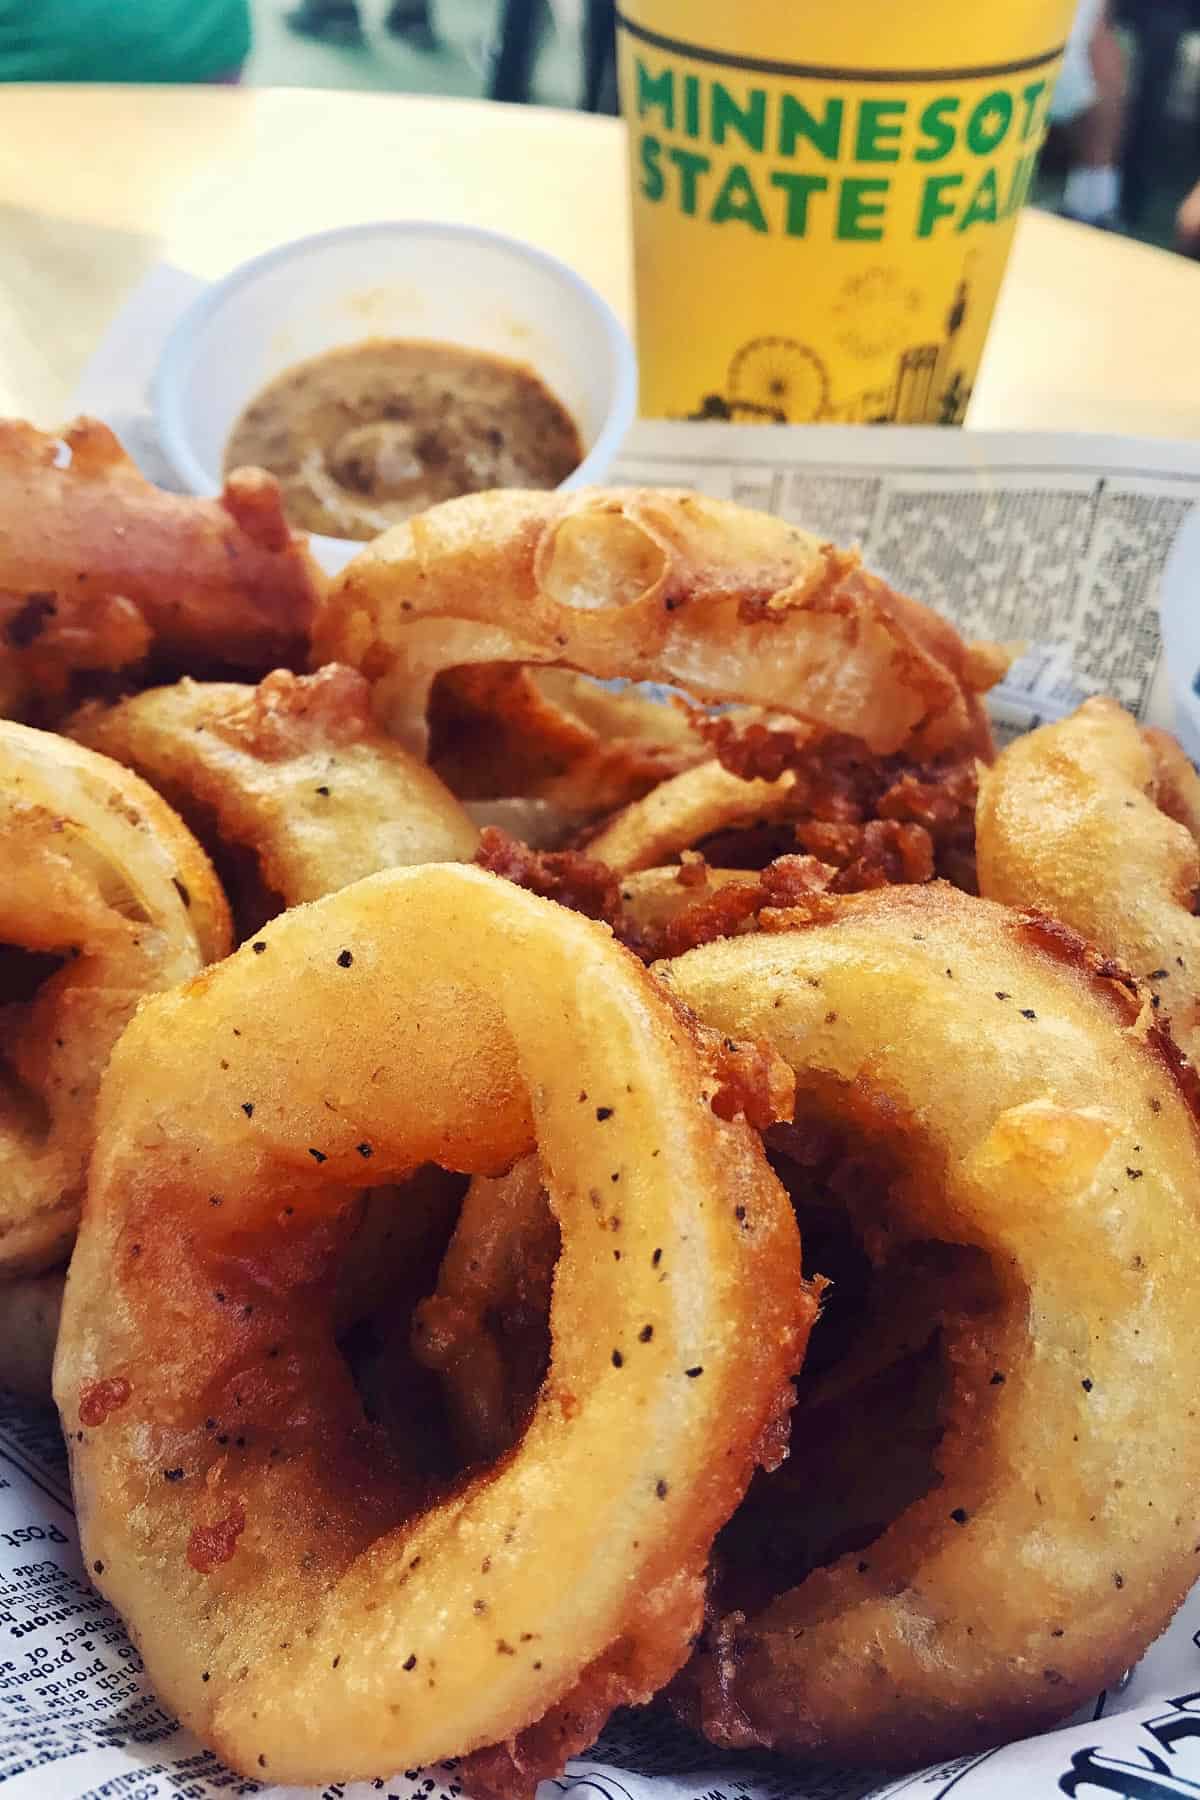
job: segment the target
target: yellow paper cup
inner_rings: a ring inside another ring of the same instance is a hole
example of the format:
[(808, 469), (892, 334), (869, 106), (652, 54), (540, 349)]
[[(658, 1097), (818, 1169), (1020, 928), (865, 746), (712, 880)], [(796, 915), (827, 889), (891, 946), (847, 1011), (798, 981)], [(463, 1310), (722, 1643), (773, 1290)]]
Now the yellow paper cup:
[(987, 5), (941, 0), (906, 7), (891, 0), (619, 0), (620, 85), (630, 139), (641, 409), (644, 415), (770, 422), (962, 422), (1021, 206), (1030, 186), (1075, 0), (1009, 0)]

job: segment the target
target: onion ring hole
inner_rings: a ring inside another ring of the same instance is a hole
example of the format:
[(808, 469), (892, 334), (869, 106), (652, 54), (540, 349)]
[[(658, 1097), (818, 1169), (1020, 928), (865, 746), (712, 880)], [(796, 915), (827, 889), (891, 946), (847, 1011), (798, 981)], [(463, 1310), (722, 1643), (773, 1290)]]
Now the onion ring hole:
[[(36, 1145), (45, 1141), (51, 1129), (49, 1109), (42, 1097), (22, 1079), (7, 1055), (3, 1036), (0, 1032), (0, 1149), (7, 1139), (25, 1145)], [(10, 1006), (27, 1006), (33, 1002), (44, 985), (64, 964), (66, 958), (47, 953), (29, 951), (17, 945), (0, 942), (0, 1022), (4, 1017), (4, 1009)]]
[(744, 1503), (719, 1536), (713, 1551), (716, 1606), (724, 1611), (723, 1589), (736, 1594), (738, 1607), (752, 1611), (853, 1550), (864, 1553), (907, 1508), (943, 1483), (934, 1463), (952, 1387), (949, 1337), (955, 1326), (1000, 1308), (1002, 1295), (988, 1256), (979, 1249), (932, 1240), (890, 1243), (886, 1228), (890, 1184), (902, 1161), (892, 1120), (885, 1130), (849, 1129), (824, 1120), (811, 1094), (799, 1096), (796, 1120), (766, 1133), (767, 1158), (793, 1202), (808, 1268), (828, 1282), (803, 1368), (795, 1380), (796, 1404), (791, 1416), (791, 1455), (777, 1470), (757, 1472)]

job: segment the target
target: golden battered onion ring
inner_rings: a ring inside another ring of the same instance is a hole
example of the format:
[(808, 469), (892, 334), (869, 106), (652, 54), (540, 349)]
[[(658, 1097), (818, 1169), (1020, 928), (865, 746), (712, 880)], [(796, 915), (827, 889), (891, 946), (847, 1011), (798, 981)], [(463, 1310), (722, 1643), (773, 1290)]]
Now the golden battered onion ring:
[(1200, 1051), (1200, 921), (1191, 910), (1200, 884), (1200, 855), (1195, 838), (1178, 817), (1194, 805), (1195, 775), (1189, 783), (1181, 751), (1164, 761), (1163, 733), (1148, 742), (1132, 717), (1114, 700), (1094, 697), (1067, 719), (1017, 738), (981, 778), (976, 827), (980, 892), (998, 901), (1037, 907), (1062, 920), (1148, 982), (1168, 1013), (1178, 1043), (1194, 1059)]
[[(89, 1567), (130, 1625), (160, 1696), (233, 1766), (281, 1782), (348, 1778), (499, 1744), (461, 1775), (471, 1792), (523, 1791), (588, 1741), (614, 1704), (647, 1699), (681, 1663), (700, 1620), (708, 1547), (776, 1433), (815, 1304), (801, 1277), (793, 1217), (746, 1121), (716, 1116), (721, 1093), (706, 1041), (604, 929), (473, 868), (392, 870), (272, 922), (261, 941), (140, 1012), (110, 1063), (84, 1224), (70, 1274), (55, 1374)], [(348, 1193), (364, 1169), (393, 1180), (427, 1160), (472, 1173), (499, 1173), (538, 1144), (564, 1243), (553, 1286), (551, 1363), (533, 1419), (514, 1455), (434, 1499), (366, 1424), (332, 1340), (328, 1277)]]
[(1195, 1085), (1137, 986), (1057, 922), (971, 899), (942, 884), (815, 902), (816, 924), (710, 944), (660, 969), (668, 988), (718, 1030), (764, 1037), (796, 1070), (797, 1102), (849, 1127), (862, 1145), (889, 1146), (901, 1166), (888, 1191), (857, 1199), (859, 1235), (876, 1261), (912, 1242), (971, 1247), (988, 1255), (1000, 1302), (995, 1313), (945, 1324), (950, 1395), (935, 1461), (942, 1479), (869, 1545), (820, 1569), (746, 1619), (734, 1594), (717, 1595), (719, 1619), (694, 1667), (690, 1711), (718, 1743), (761, 1744), (829, 1759), (909, 1765), (974, 1750), (1046, 1727), (1122, 1674), (1166, 1623), (1195, 1578), (1200, 1482), (1200, 1349), (1192, 1297), (1200, 1290), (1199, 1169)]
[(178, 817), (144, 782), (114, 762), (62, 738), (8, 721), (0, 721), (0, 944), (0, 1199), (0, 1274), (35, 1272), (60, 1262), (74, 1234), (91, 1140), (96, 1091), (110, 1051), (143, 996), (185, 979), (228, 950), (230, 939), (227, 905), (204, 853)]
[[(135, 769), (178, 809), (221, 868), (230, 846), (253, 855), (260, 893), (254, 897), (252, 918), (238, 918), (245, 936), (280, 909), (324, 896), (386, 867), (472, 859), (479, 833), (451, 794), (430, 770), (384, 735), (371, 719), (367, 685), (358, 673), (332, 664), (306, 678), (277, 670), (256, 686), (188, 681), (141, 693), (114, 706), (85, 708), (68, 726), (72, 736)], [(248, 885), (232, 872), (225, 885), (236, 896)]]
[(996, 677), (988, 658), (969, 650), (950, 624), (861, 569), (858, 559), (768, 515), (693, 494), (651, 489), (596, 489), (570, 493), (492, 492), (446, 502), (385, 534), (355, 557), (331, 588), (313, 626), (315, 657), (359, 666), (372, 682), (376, 715), (400, 740), (425, 753), (430, 686), (446, 669), (477, 664), (551, 664), (599, 677), (674, 682), (702, 701), (740, 700), (773, 707), (863, 740), (876, 752), (929, 751), (989, 740), (978, 694)]
[(1178, 742), (1163, 730), (1151, 727), (1143, 729), (1142, 736), (1150, 750), (1155, 769), (1154, 796), (1160, 809), (1187, 829), (1193, 838), (1200, 844), (1200, 776)]
[[(278, 664), (304, 665), (314, 601), (324, 577), (284, 519), (277, 483), (258, 469), (232, 473), (220, 499), (200, 499), (159, 490), (144, 479), (106, 425), (80, 417), (57, 438), (20, 422), (0, 421), (0, 712), (60, 716), (76, 672), (125, 670), (150, 660), (161, 669), (234, 669), (260, 675)], [(62, 440), (71, 451), (69, 466), (58, 463)]]
[(631, 689), (612, 691), (568, 670), (496, 664), (456, 668), (437, 679), (431, 694), (429, 761), (453, 792), (468, 801), (520, 797), (541, 802), (575, 825), (624, 805), (705, 753), (684, 711)]
[(49, 1404), (51, 1399), (51, 1374), (62, 1302), (65, 1271), (61, 1268), (39, 1275), (19, 1277), (0, 1284), (0, 1388), (34, 1403)]
[(622, 874), (653, 869), (668, 862), (709, 835), (759, 822), (772, 822), (786, 815), (796, 776), (789, 771), (773, 781), (742, 779), (712, 759), (668, 779), (609, 819), (587, 843), (588, 854)]

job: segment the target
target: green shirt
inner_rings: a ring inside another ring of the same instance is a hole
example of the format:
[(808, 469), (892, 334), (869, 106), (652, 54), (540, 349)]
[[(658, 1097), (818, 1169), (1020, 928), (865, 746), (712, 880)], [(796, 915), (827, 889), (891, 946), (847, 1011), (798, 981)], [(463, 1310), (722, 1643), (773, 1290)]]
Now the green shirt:
[(0, 81), (83, 81), (133, 83), (177, 83), (209, 80), (237, 70), (249, 51), (251, 36), (248, 0), (0, 0)]

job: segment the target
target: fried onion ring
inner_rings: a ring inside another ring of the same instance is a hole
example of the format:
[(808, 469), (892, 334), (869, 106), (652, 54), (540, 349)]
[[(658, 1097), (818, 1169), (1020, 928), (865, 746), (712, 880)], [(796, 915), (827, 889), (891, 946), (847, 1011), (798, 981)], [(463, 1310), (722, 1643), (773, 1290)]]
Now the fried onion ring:
[(85, 707), (67, 726), (73, 737), (133, 768), (165, 796), (194, 830), (226, 880), (243, 938), (284, 908), (316, 899), (388, 867), (472, 859), (479, 833), (453, 796), (430, 770), (386, 736), (372, 721), (366, 683), (356, 671), (330, 664), (309, 677), (276, 670), (256, 686), (189, 681), (147, 691), (109, 707)]
[(230, 935), (227, 905), (207, 858), (181, 821), (151, 788), (117, 763), (65, 739), (9, 721), (0, 721), (0, 1044), (0, 1274), (36, 1272), (60, 1262), (73, 1238), (91, 1140), (96, 1091), (110, 1051), (143, 996), (185, 979), (228, 950)]
[[(304, 666), (313, 607), (323, 578), (300, 539), (286, 525), (276, 482), (258, 469), (232, 473), (219, 500), (185, 497), (158, 489), (144, 479), (106, 425), (80, 417), (57, 438), (18, 421), (0, 421), (0, 714), (36, 715), (38, 722), (52, 722), (70, 701), (73, 675), (128, 670), (148, 662), (173, 672), (225, 669), (261, 674), (278, 665)], [(61, 441), (71, 450), (69, 466), (59, 465)]]
[(717, 831), (735, 830), (755, 823), (774, 823), (786, 817), (796, 777), (790, 770), (774, 781), (743, 779), (725, 769), (717, 760), (709, 760), (662, 782), (643, 798), (622, 809), (588, 840), (587, 853), (622, 875), (663, 866)]
[[(717, 1586), (712, 1629), (692, 1668), (684, 1710), (721, 1745), (761, 1744), (827, 1759), (909, 1765), (977, 1750), (1048, 1726), (1119, 1677), (1166, 1624), (1195, 1578), (1200, 1482), (1200, 1351), (1192, 1296), (1200, 1290), (1199, 1161), (1195, 1082), (1136, 984), (1062, 925), (976, 900), (940, 884), (813, 903), (813, 924), (711, 944), (661, 968), (667, 987), (718, 1030), (767, 1039), (796, 1070), (798, 1100), (896, 1162), (889, 1188), (860, 1187), (848, 1200), (867, 1254), (878, 1264), (911, 1250), (983, 1252), (998, 1301), (993, 1311), (962, 1310), (953, 1289), (944, 1299), (943, 1340), (950, 1392), (934, 1457), (939, 1479), (865, 1548), (840, 1557), (747, 1615), (742, 1595)], [(792, 1464), (805, 1444), (799, 1415)]]
[(430, 686), (448, 668), (485, 664), (550, 664), (598, 677), (673, 682), (701, 701), (739, 700), (773, 707), (863, 740), (876, 752), (937, 750), (989, 741), (979, 693), (995, 676), (988, 659), (968, 649), (951, 625), (862, 569), (859, 560), (774, 517), (694, 494), (652, 489), (598, 489), (569, 493), (492, 492), (446, 502), (383, 535), (354, 558), (331, 588), (313, 626), (315, 656), (359, 666), (372, 682), (376, 716), (402, 741), (425, 753)]
[(563, 820), (577, 825), (618, 808), (705, 754), (685, 711), (630, 689), (612, 691), (567, 670), (494, 664), (454, 669), (439, 677), (430, 693), (429, 762), (454, 793), (469, 801), (520, 797), (542, 802)]
[(1200, 776), (1178, 742), (1168, 733), (1158, 728), (1143, 728), (1142, 736), (1150, 751), (1155, 765), (1154, 796), (1160, 809), (1187, 829), (1193, 838), (1200, 844)]
[(1178, 1043), (1194, 1060), (1200, 1052), (1200, 921), (1192, 912), (1200, 882), (1200, 850), (1186, 820), (1197, 817), (1197, 777), (1164, 733), (1146, 734), (1115, 700), (1093, 697), (1068, 718), (1016, 739), (981, 778), (976, 830), (980, 891), (998, 901), (1037, 907), (1064, 921), (1149, 984), (1169, 1016)]
[[(587, 1742), (615, 1704), (647, 1699), (681, 1663), (700, 1621), (708, 1548), (762, 1456), (778, 1453), (778, 1431), (816, 1302), (801, 1277), (794, 1218), (748, 1123), (729, 1114), (709, 1042), (603, 928), (475, 869), (447, 866), (386, 872), (272, 922), (261, 941), (139, 1012), (110, 1063), (83, 1227), (68, 1283), (55, 1375), (88, 1563), (132, 1630), (160, 1696), (234, 1767), (283, 1783), (350, 1778), (494, 1745), (460, 1772), (471, 1792), (522, 1793)], [(472, 1174), (499, 1174), (538, 1146), (564, 1242), (553, 1285), (550, 1366), (531, 1422), (513, 1455), (433, 1496), (365, 1420), (332, 1339), (328, 1277), (351, 1189), (364, 1169), (393, 1180), (429, 1160)]]

